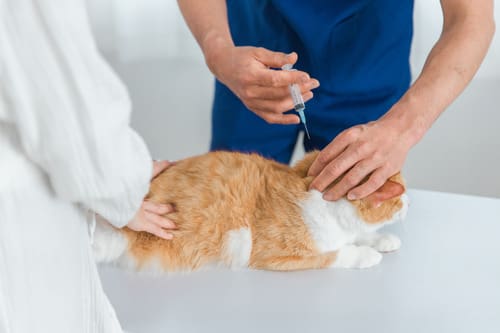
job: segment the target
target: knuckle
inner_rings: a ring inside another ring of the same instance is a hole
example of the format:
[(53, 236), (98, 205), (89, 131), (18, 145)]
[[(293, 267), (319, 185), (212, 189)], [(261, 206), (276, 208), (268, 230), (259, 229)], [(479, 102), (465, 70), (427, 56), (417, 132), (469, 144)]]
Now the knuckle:
[(270, 76), (270, 85), (274, 87), (280, 86), (279, 85), (279, 78), (277, 74), (273, 72)]
[(361, 125), (356, 125), (353, 129), (357, 131), (359, 133), (363, 132), (364, 131), (368, 128), (368, 125), (364, 124), (359, 124)]
[(364, 169), (360, 166), (353, 168), (348, 175), (351, 178), (355, 181), (357, 182), (363, 177), (363, 173)]
[(330, 178), (333, 180), (338, 177), (338, 167), (334, 165), (329, 165), (325, 170), (325, 174)]
[(372, 145), (368, 142), (361, 142), (358, 146), (356, 150), (359, 155), (364, 155), (368, 154), (371, 150), (372, 149)]
[(379, 151), (374, 151), (376, 152), (373, 152), (371, 159), (372, 160), (376, 162), (379, 162), (383, 160), (384, 159), (384, 155)]
[(343, 140), (347, 141), (351, 141), (355, 138), (356, 134), (354, 129), (352, 128), (353, 129), (348, 129), (341, 133), (340, 135), (340, 139)]
[(343, 181), (344, 183), (347, 187), (351, 187), (355, 185), (356, 185), (356, 177), (353, 175), (347, 175), (344, 179)]
[(286, 56), (284, 54), (280, 53), (274, 53), (272, 57), (274, 63), (284, 63), (282, 62), (286, 61)]
[(373, 168), (371, 162), (367, 160), (364, 160), (358, 164), (358, 167), (353, 171), (357, 172), (357, 174), (360, 179), (365, 177), (365, 176), (369, 175), (370, 172), (368, 171), (373, 170)]
[(381, 175), (373, 175), (366, 184), (368, 186), (366, 187), (378, 188), (383, 185), (384, 181), (385, 181)]
[(326, 154), (320, 153), (317, 158), (317, 162), (321, 165), (327, 164), (329, 162), (329, 158)]

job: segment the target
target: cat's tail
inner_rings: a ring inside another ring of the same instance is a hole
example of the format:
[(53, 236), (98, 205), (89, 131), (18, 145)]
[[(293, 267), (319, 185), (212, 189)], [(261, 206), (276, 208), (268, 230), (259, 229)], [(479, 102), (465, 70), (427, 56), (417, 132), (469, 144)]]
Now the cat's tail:
[(95, 230), (93, 234), (92, 245), (94, 256), (97, 263), (118, 263), (123, 256), (125, 255), (128, 248), (128, 241), (124, 234), (106, 221), (99, 217), (97, 217)]

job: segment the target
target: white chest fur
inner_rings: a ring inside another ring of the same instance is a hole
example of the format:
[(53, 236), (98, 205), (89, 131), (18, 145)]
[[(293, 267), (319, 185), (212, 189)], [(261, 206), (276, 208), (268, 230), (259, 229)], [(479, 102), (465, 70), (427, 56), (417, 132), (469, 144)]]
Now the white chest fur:
[(406, 194), (403, 198), (404, 208), (389, 220), (384, 223), (376, 224), (366, 224), (360, 218), (354, 206), (345, 199), (341, 199), (335, 202), (330, 202), (323, 200), (321, 193), (312, 189), (306, 199), (300, 203), (302, 210), (302, 214), (306, 225), (319, 250), (323, 252), (337, 251), (344, 246), (355, 243), (366, 234), (373, 234), (378, 229), (384, 225), (395, 221), (401, 218), (406, 214), (407, 202)]

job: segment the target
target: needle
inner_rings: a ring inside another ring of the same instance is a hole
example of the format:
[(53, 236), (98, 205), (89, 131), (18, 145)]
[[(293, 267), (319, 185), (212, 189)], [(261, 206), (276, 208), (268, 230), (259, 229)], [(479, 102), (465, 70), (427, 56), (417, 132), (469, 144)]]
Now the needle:
[(304, 126), (308, 139), (310, 140), (310, 136), (308, 130), (306, 122), (306, 119), (304, 114), (304, 110), (302, 109), (300, 110), (298, 110), (299, 115)]

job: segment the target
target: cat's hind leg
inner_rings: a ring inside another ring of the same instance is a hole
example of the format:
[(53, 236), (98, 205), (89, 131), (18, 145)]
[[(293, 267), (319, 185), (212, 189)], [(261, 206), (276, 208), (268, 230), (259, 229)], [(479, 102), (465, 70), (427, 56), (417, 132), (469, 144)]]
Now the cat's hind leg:
[(247, 227), (242, 227), (244, 228), (230, 230), (224, 235), (224, 239), (222, 243), (221, 256), (222, 261), (229, 267), (235, 269), (248, 268), (252, 249), (252, 237), (250, 229)]
[(326, 253), (309, 256), (288, 256), (270, 257), (263, 259), (256, 260), (250, 264), (251, 268), (278, 271), (290, 271), (299, 270), (329, 268), (335, 260), (336, 256), (336, 252), (328, 252)]
[(368, 246), (345, 245), (336, 252), (336, 258), (331, 267), (336, 268), (366, 268), (374, 266), (380, 263), (382, 259), (382, 255), (374, 249)]
[(355, 244), (361, 246), (367, 246), (371, 247), (380, 252), (390, 252), (398, 250), (401, 246), (401, 241), (397, 236), (390, 234), (382, 234), (374, 232), (372, 233), (365, 233), (358, 235), (355, 241)]

